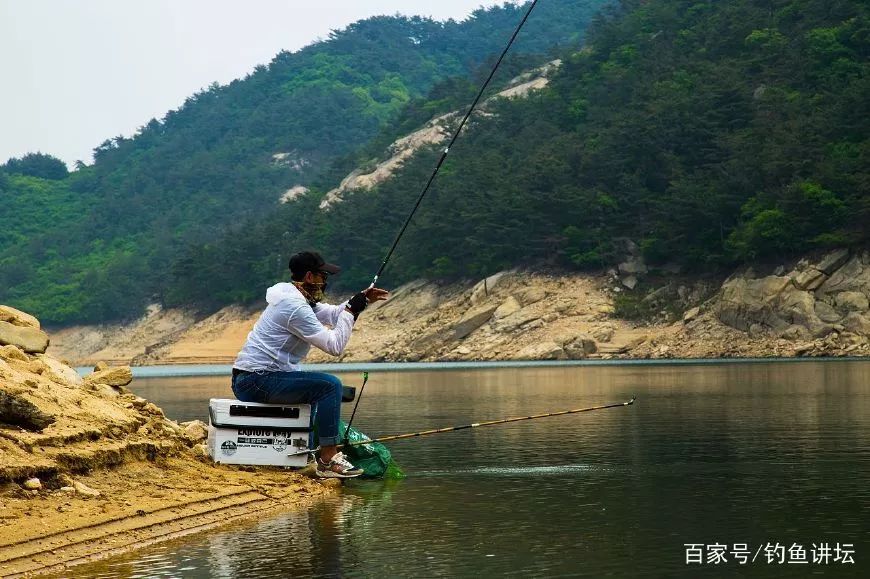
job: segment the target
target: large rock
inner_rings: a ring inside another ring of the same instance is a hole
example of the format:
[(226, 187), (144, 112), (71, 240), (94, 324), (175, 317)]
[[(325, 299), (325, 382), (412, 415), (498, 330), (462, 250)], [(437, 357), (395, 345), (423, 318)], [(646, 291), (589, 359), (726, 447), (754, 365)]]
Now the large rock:
[(115, 387), (126, 386), (133, 380), (132, 369), (128, 366), (119, 366), (117, 367), (111, 367), (105, 370), (97, 371), (86, 376), (83, 381), (87, 384), (103, 384)]
[(843, 310), (849, 311), (866, 312), (870, 306), (867, 297), (863, 293), (855, 291), (846, 291), (838, 293), (835, 297), (836, 305)]
[(16, 346), (12, 345), (6, 345), (1, 347), (0, 348), (0, 359), (11, 361), (13, 360), (26, 362), (30, 360), (27, 355), (20, 349)]
[(870, 268), (862, 263), (861, 257), (855, 256), (850, 259), (841, 267), (831, 274), (831, 276), (815, 291), (819, 295), (834, 294), (845, 291), (860, 291), (866, 294), (870, 293)]
[(822, 301), (817, 300), (814, 307), (816, 314), (821, 321), (827, 323), (836, 323), (840, 321), (842, 317), (832, 306)]
[(693, 307), (685, 312), (683, 316), (683, 323), (687, 323), (697, 318), (700, 314), (700, 307)]
[(12, 390), (0, 389), (0, 422), (17, 426), (33, 431), (40, 431), (56, 421), (55, 417), (43, 412), (34, 404), (28, 400), (19, 392)]
[(189, 440), (195, 442), (204, 441), (208, 435), (208, 427), (202, 420), (194, 420), (193, 421), (185, 422), (180, 425), (183, 430), (183, 436)]
[(823, 282), (827, 280), (828, 276), (824, 273), (814, 268), (810, 268), (797, 274), (793, 279), (793, 283), (798, 289), (812, 291), (821, 286)]
[(566, 356), (570, 359), (583, 359), (596, 352), (598, 348), (595, 339), (586, 334), (579, 334), (564, 342), (563, 346)]
[(548, 293), (541, 287), (530, 287), (518, 295), (519, 302), (524, 306), (536, 303), (546, 298)]
[(49, 339), (47, 334), (39, 329), (32, 327), (14, 325), (10, 322), (0, 321), (0, 345), (14, 345), (29, 353), (44, 353), (49, 344)]
[(842, 266), (848, 261), (850, 253), (848, 249), (840, 249), (832, 252), (827, 255), (817, 264), (813, 268), (829, 276)]
[(469, 311), (461, 318), (454, 327), (454, 339), (458, 340), (464, 338), (470, 334), (490, 320), (498, 306), (483, 306)]
[(63, 381), (71, 385), (79, 385), (83, 382), (83, 378), (71, 367), (49, 356), (43, 355), (37, 355), (37, 359), (43, 363), (49, 368), (51, 372)]
[(511, 358), (517, 360), (558, 360), (567, 358), (566, 352), (560, 345), (554, 342), (539, 342), (530, 345), (516, 352)]
[(494, 329), (500, 332), (506, 332), (513, 331), (521, 327), (540, 319), (540, 314), (526, 309), (521, 309), (501, 319), (497, 319), (498, 310), (493, 317), (493, 325)]
[(521, 304), (515, 297), (510, 296), (498, 306), (493, 315), (494, 319), (499, 320), (508, 317), (521, 309)]
[(0, 305), (0, 321), (11, 323), (13, 325), (23, 327), (28, 327), (36, 329), (40, 329), (40, 323), (38, 319), (31, 315), (6, 305)]
[(782, 293), (791, 283), (790, 277), (769, 276), (761, 279), (750, 279), (743, 277), (732, 278), (723, 284), (721, 296), (716, 308), (716, 315), (724, 324), (747, 332), (753, 323), (761, 323), (779, 329), (787, 326), (775, 313), (777, 303)]
[(618, 265), (618, 270), (620, 274), (627, 275), (632, 275), (644, 274), (648, 272), (648, 268), (640, 256), (633, 256)]
[(870, 336), (870, 316), (864, 315), (857, 312), (851, 312), (845, 316), (841, 322), (845, 329), (852, 333), (866, 336)]

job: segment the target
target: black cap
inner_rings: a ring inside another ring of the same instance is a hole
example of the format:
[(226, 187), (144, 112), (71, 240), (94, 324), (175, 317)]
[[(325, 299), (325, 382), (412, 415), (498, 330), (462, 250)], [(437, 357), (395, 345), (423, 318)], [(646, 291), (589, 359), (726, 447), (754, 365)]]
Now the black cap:
[(325, 272), (329, 274), (336, 274), (340, 272), (341, 268), (334, 264), (328, 263), (323, 259), (319, 253), (311, 251), (304, 251), (293, 255), (289, 261), (289, 268), (294, 277), (302, 277), (307, 272)]

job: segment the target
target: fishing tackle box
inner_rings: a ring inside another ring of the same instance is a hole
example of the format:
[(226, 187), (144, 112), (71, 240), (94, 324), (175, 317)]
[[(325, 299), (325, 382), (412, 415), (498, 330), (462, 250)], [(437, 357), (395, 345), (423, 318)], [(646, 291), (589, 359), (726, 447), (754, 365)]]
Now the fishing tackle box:
[(307, 464), (309, 450), (312, 444), (312, 417), (311, 406), (306, 404), (268, 404), (245, 402), (232, 399), (211, 399), (209, 403), (208, 453), (215, 462), (228, 464), (303, 467)]

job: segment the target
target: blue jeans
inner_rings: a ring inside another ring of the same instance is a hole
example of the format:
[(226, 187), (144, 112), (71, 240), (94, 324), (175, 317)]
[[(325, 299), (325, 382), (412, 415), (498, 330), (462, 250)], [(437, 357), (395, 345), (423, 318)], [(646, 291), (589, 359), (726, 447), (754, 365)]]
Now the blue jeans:
[(252, 402), (276, 404), (311, 404), (317, 407), (315, 421), (321, 446), (330, 446), (339, 444), (338, 425), (341, 411), (342, 383), (336, 376), (320, 372), (293, 371), (295, 372), (242, 372), (232, 379), (232, 389), (237, 399), (243, 402)]

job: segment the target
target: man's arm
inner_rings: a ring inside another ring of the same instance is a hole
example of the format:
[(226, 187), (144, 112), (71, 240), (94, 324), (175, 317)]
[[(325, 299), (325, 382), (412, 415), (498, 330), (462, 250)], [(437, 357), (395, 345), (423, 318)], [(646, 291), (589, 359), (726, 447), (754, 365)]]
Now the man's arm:
[(354, 321), (353, 315), (344, 309), (344, 306), (328, 306), (332, 308), (339, 308), (337, 313), (334, 317), (333, 329), (326, 328), (312, 309), (306, 305), (298, 307), (288, 318), (288, 329), (293, 333), (312, 345), (331, 355), (336, 356), (341, 354), (349, 341)]
[(322, 324), (334, 327), (341, 313), (346, 310), (347, 300), (338, 305), (333, 305), (321, 303), (317, 304), (313, 311), (320, 322)]

